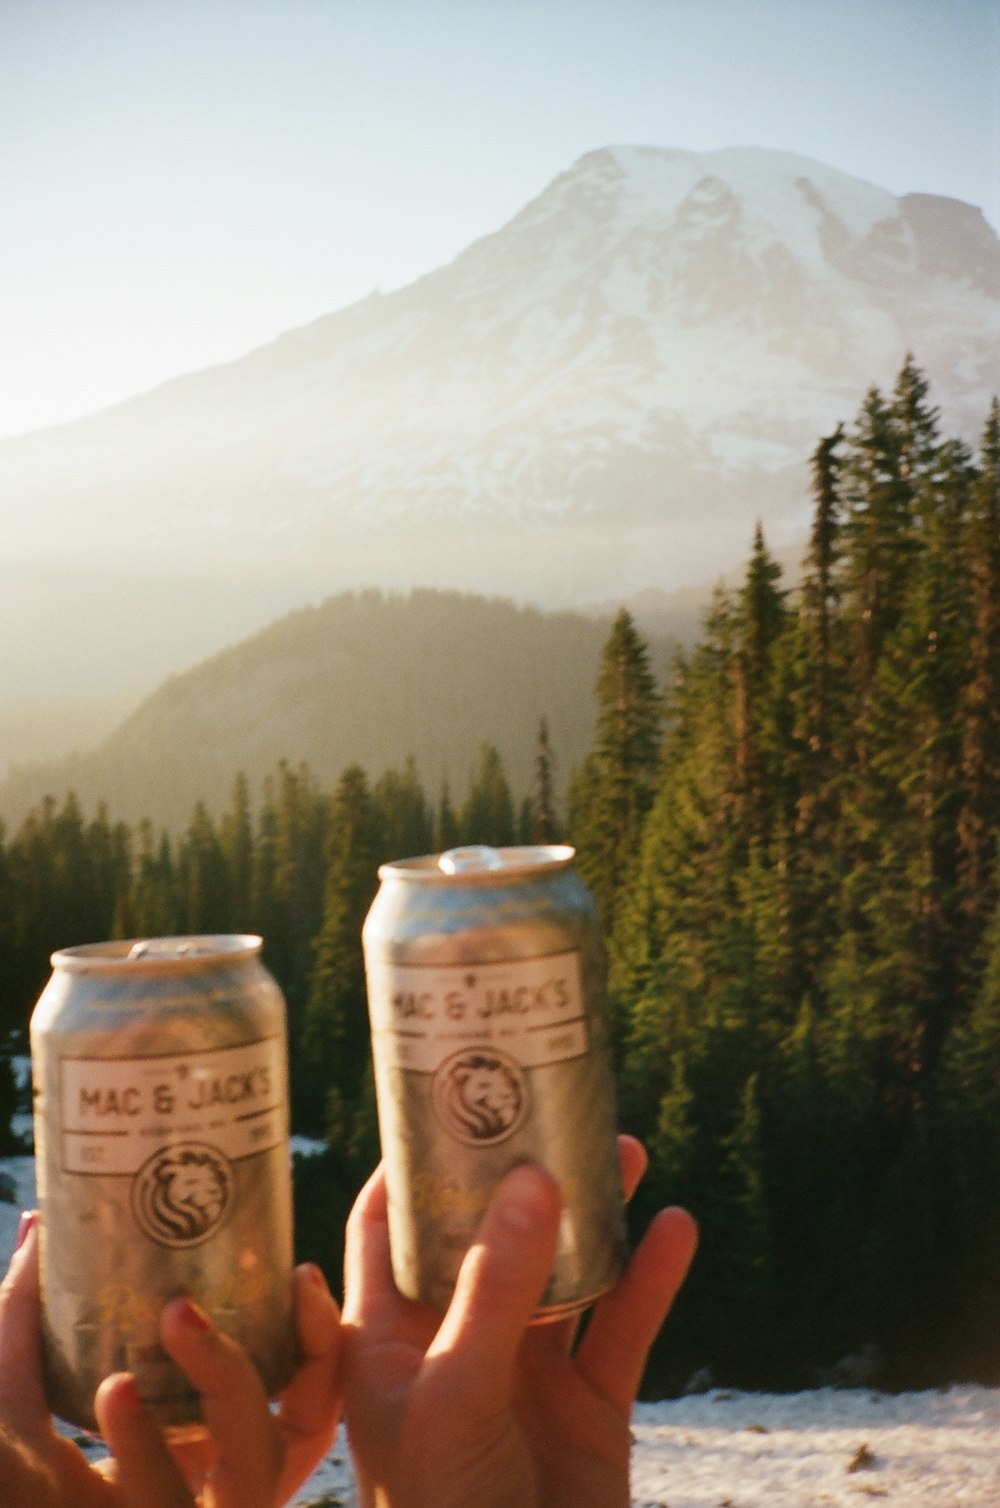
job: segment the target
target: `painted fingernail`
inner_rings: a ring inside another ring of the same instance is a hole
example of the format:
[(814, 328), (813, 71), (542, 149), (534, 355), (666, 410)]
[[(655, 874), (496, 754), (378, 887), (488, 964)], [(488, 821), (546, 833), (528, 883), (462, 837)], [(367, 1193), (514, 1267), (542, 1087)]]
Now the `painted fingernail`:
[(26, 1211), (21, 1214), (14, 1250), (20, 1250), (37, 1221), (38, 1211)]
[(200, 1332), (208, 1332), (214, 1328), (211, 1320), (204, 1310), (194, 1301), (189, 1298), (185, 1298), (180, 1301), (178, 1318), (181, 1324), (190, 1329)]
[(118, 1387), (117, 1396), (119, 1407), (125, 1412), (132, 1415), (141, 1415), (145, 1410), (145, 1405), (139, 1393), (135, 1378), (130, 1374), (124, 1374)]
[(329, 1292), (328, 1285), (321, 1268), (316, 1264), (310, 1262), (300, 1263), (298, 1269), (308, 1280), (314, 1286), (322, 1292)]

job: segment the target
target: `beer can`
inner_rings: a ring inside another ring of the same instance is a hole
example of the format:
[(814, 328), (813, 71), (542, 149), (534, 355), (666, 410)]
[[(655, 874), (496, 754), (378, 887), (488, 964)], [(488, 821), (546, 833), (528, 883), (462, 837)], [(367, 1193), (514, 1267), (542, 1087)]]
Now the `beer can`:
[(159, 1343), (158, 1317), (169, 1298), (187, 1294), (248, 1350), (271, 1396), (282, 1389), (294, 1369), (292, 1217), (285, 1007), (281, 991), (260, 960), (261, 938), (252, 936), (194, 936), (92, 944), (54, 953), (52, 975), (31, 1017), (31, 1038), (41, 1266), (43, 1357), (49, 1406), (63, 1420), (94, 1430), (94, 1392), (105, 1375), (129, 1369), (154, 1417), (174, 1439), (202, 1434), (198, 1396)]
[(476, 846), (385, 864), (379, 870), (381, 886), (365, 922), (363, 936), (379, 1125), (387, 1185), (390, 1244), (395, 1281), (402, 1294), (442, 1309), (449, 1301), (462, 1260), (497, 1181), (514, 1166), (531, 1160), (545, 1167), (560, 1184), (563, 1207), (556, 1258), (536, 1319), (543, 1320), (582, 1310), (618, 1279), (625, 1261), (625, 1225), (617, 1148), (613, 1081), (604, 993), (604, 954), (595, 905), (574, 867), (572, 847), (552, 845), (495, 849)]

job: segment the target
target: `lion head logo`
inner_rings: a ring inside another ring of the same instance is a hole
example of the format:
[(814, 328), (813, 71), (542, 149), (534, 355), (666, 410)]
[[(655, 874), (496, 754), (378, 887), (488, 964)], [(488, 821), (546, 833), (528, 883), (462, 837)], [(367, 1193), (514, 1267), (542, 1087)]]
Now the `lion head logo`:
[(524, 1075), (518, 1064), (504, 1054), (492, 1049), (470, 1049), (449, 1057), (436, 1072), (434, 1088), (434, 1104), (438, 1117), (453, 1136), (470, 1145), (488, 1145), (502, 1140), (513, 1133), (522, 1123), (528, 1110), (528, 1090)]
[(176, 1248), (196, 1245), (212, 1234), (221, 1221), (229, 1204), (233, 1185), (232, 1171), (227, 1159), (216, 1148), (200, 1143), (183, 1143), (161, 1149), (146, 1162), (135, 1177), (132, 1190), (132, 1208), (139, 1225), (158, 1244)]

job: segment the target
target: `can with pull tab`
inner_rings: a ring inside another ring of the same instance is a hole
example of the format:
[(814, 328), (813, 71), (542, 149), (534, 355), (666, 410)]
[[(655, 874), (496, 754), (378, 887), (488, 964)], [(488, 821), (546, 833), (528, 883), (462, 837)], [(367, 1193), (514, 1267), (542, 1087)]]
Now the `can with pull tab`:
[(617, 1281), (625, 1261), (625, 1226), (616, 1139), (614, 1093), (604, 993), (604, 955), (594, 902), (574, 868), (572, 847), (555, 845), (499, 849), (472, 847), (382, 865), (380, 886), (363, 931), (380, 1133), (385, 1164), (394, 1277), (401, 1293), (443, 1309), (449, 1301), (461, 1262), (498, 1179), (520, 1162), (535, 1161), (552, 1173), (562, 1190), (563, 1215), (553, 1271), (536, 1317), (541, 1321), (583, 1309)]
[(207, 936), (104, 943), (66, 949), (52, 955), (53, 974), (32, 1015), (31, 1037), (40, 1228), (43, 1355), (49, 1405), (63, 1420), (95, 1430), (94, 1393), (102, 1378), (117, 1370), (132, 1370), (147, 1406), (173, 1439), (202, 1434), (198, 1396), (159, 1343), (158, 1317), (168, 1299), (186, 1293), (249, 1351), (271, 1396), (287, 1384), (294, 1366), (292, 1221), (285, 1009), (280, 989), (259, 959), (259, 936)]

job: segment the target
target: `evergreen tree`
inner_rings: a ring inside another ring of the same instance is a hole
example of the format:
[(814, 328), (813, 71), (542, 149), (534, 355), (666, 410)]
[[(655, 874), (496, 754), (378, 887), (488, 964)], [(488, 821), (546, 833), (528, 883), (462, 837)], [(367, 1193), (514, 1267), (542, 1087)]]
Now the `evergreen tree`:
[(609, 937), (611, 994), (621, 1028), (636, 1002), (661, 988), (661, 963), (673, 990), (689, 990), (694, 996), (711, 972), (704, 963), (706, 944), (723, 911), (723, 874), (732, 875), (731, 859), (737, 840), (736, 748), (733, 709), (736, 617), (725, 595), (717, 592), (705, 621), (703, 638), (688, 658), (678, 658), (667, 700), (667, 721), (658, 791), (644, 824), (636, 869), (621, 892)]
[(856, 424), (844, 469), (847, 510), (845, 522), (845, 576), (851, 631), (850, 650), (857, 696), (863, 701), (869, 693), (884, 642), (899, 620), (914, 539), (912, 502), (913, 489), (908, 476), (902, 475), (902, 440), (891, 408), (875, 388), (869, 391)]
[(636, 864), (645, 818), (653, 802), (660, 757), (662, 702), (649, 661), (649, 651), (626, 608), (617, 615), (604, 648), (595, 687), (597, 710), (594, 746), (572, 781), (570, 800), (571, 837), (577, 849), (579, 871), (593, 893), (607, 931), (614, 927), (617, 897)]
[(814, 791), (825, 782), (833, 733), (838, 673), (843, 662), (837, 641), (841, 588), (838, 569), (841, 558), (841, 504), (839, 495), (840, 451), (844, 433), (841, 425), (821, 441), (812, 459), (814, 511), (799, 600), (798, 611), (810, 675), (803, 703), (799, 737), (812, 755), (818, 772), (810, 783)]
[(496, 747), (491, 743), (483, 742), (480, 747), (478, 763), (471, 782), (467, 798), (461, 809), (458, 824), (462, 843), (470, 845), (487, 844), (498, 848), (513, 845), (516, 837), (515, 810), (502, 759)]
[(157, 839), (151, 823), (145, 818), (138, 826), (138, 848), (134, 878), (126, 904), (122, 905), (116, 916), (115, 935), (119, 937), (135, 936), (140, 937), (173, 936), (183, 931), (176, 866), (169, 838), (165, 833)]
[(789, 794), (783, 808), (791, 831), (791, 859), (788, 878), (802, 979), (799, 995), (809, 988), (808, 979), (828, 949), (833, 920), (829, 909), (838, 884), (838, 857), (834, 841), (840, 814), (849, 674), (842, 612), (843, 506), (840, 488), (844, 429), (840, 426), (820, 442), (813, 456), (814, 515), (793, 619), (778, 651), (790, 714), (781, 758)]
[[(774, 795), (781, 792), (781, 754), (787, 741), (782, 723), (788, 705), (783, 694), (773, 695), (776, 646), (786, 626), (785, 594), (778, 585), (782, 571), (766, 549), (762, 527), (758, 522), (754, 536), (751, 557), (738, 604), (738, 644), (736, 656), (736, 770), (740, 823), (747, 836), (767, 836), (776, 813), (766, 810)], [(778, 757), (767, 760), (767, 751)]]
[(254, 902), (254, 851), (255, 843), (248, 781), (244, 771), (239, 771), (234, 781), (229, 809), (222, 816), (219, 831), (219, 843), (226, 874), (226, 930), (236, 932), (251, 931)]
[(373, 796), (380, 811), (384, 837), (384, 852), (387, 859), (414, 857), (431, 851), (434, 845), (434, 820), (418, 777), (414, 759), (409, 755), (401, 772), (393, 770), (386, 771), (374, 787)]
[(971, 616), (967, 667), (960, 695), (959, 719), (962, 804), (957, 820), (958, 840), (957, 862), (962, 912), (962, 950), (967, 959), (999, 896), (997, 838), (1000, 827), (1000, 401), (994, 398), (984, 431), (978, 475), (970, 487), (965, 536)]
[(255, 893), (256, 926), (265, 939), (267, 961), (286, 995), (294, 1071), (309, 986), (313, 940), (322, 922), (325, 851), (329, 821), (329, 803), (318, 790), (310, 772), (304, 765), (294, 769), (284, 760), (278, 766), (277, 779), (265, 785), (265, 801), (259, 825)]
[(300, 1124), (323, 1133), (346, 1153), (352, 1146), (356, 1120), (362, 1100), (369, 1055), (369, 1033), (361, 929), (378, 886), (377, 870), (384, 848), (384, 831), (380, 813), (361, 767), (354, 765), (343, 772), (331, 803), (322, 922), (316, 938), (301, 1045), (298, 1082)]
[(434, 821), (433, 846), (436, 851), (443, 852), (459, 846), (461, 839), (461, 832), (458, 818), (451, 800), (448, 781), (446, 776), (442, 782), (440, 795)]
[(182, 930), (189, 934), (225, 933), (228, 929), (230, 912), (229, 879), (223, 849), (214, 823), (204, 803), (199, 800), (179, 853), (178, 866), (182, 900)]
[(558, 839), (558, 829), (555, 810), (553, 779), (554, 756), (549, 739), (547, 722), (544, 717), (540, 720), (535, 759), (535, 784), (533, 797), (529, 808), (530, 816), (530, 829), (525, 832), (525, 842), (550, 845)]

